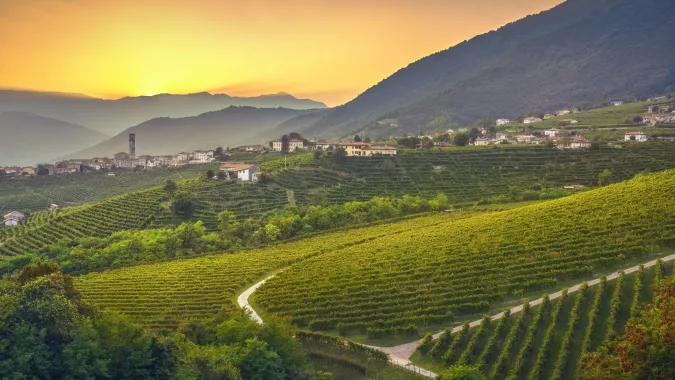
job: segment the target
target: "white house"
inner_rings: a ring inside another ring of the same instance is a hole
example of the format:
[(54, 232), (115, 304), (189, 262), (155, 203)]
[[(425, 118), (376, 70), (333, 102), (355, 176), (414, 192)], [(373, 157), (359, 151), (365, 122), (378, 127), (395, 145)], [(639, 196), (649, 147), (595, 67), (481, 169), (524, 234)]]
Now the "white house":
[(193, 152), (194, 160), (201, 162), (210, 162), (214, 160), (214, 151), (212, 150), (196, 150)]
[(507, 119), (497, 119), (496, 121), (496, 125), (499, 126), (505, 125), (511, 123), (511, 120)]
[(479, 146), (485, 146), (490, 144), (490, 140), (486, 138), (479, 138), (475, 140), (474, 145)]
[(549, 119), (554, 117), (556, 115), (552, 114), (545, 114), (544, 117), (544, 119)]
[(624, 136), (624, 140), (627, 141), (633, 141), (644, 142), (648, 140), (649, 138), (647, 134), (642, 132), (626, 132)]
[(537, 144), (539, 143), (539, 139), (535, 136), (527, 135), (520, 135), (515, 137), (515, 138), (518, 143), (533, 144)]
[(293, 152), (294, 151), (298, 149), (304, 149), (304, 141), (299, 139), (290, 139), (289, 142), (289, 151)]
[(11, 227), (17, 226), (19, 224), (26, 218), (24, 214), (20, 212), (16, 211), (12, 211), (4, 216), (3, 224), (6, 226)]
[(623, 105), (623, 101), (614, 101), (610, 103), (612, 104), (610, 105), (615, 106), (619, 106)]
[(579, 149), (590, 148), (591, 146), (591, 142), (585, 138), (580, 136), (576, 136), (578, 137), (573, 137), (569, 142), (569, 148), (574, 149)]
[(237, 178), (242, 181), (252, 181), (259, 178), (259, 175), (253, 175), (260, 172), (260, 167), (251, 164), (237, 163), (222, 163), (220, 169), (221, 171), (232, 172), (237, 172)]
[(566, 131), (559, 129), (552, 128), (554, 129), (549, 129), (544, 131), (544, 136), (552, 138), (557, 137), (561, 135)]
[(393, 147), (385, 146), (369, 146), (362, 149), (365, 155), (365, 156), (382, 155), (396, 155), (397, 153), (397, 148)]
[(535, 117), (526, 117), (523, 122), (524, 124), (528, 124), (537, 122), (541, 122), (542, 120), (542, 119)]
[(559, 110), (555, 112), (555, 115), (558, 116), (562, 116), (570, 114), (572, 111), (568, 109), (562, 109), (564, 110)]
[(282, 141), (280, 140), (274, 140), (276, 141), (272, 141), (272, 151), (277, 152), (281, 152), (282, 150)]

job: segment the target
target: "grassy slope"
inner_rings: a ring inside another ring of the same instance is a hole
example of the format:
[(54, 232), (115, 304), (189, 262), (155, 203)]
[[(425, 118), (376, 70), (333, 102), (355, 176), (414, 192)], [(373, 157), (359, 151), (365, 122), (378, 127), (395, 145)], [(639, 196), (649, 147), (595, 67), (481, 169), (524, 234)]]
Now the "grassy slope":
[(366, 246), (352, 247), (322, 255), (298, 264), (268, 282), (259, 289), (256, 298), (259, 305), (278, 314), (290, 316), (299, 326), (311, 323), (318, 330), (332, 330), (341, 322), (345, 329), (363, 332), (366, 327), (386, 327), (403, 326), (411, 323), (422, 326), (447, 321), (449, 312), (459, 315), (486, 310), (513, 294), (553, 288), (560, 281), (583, 277), (605, 267), (616, 267), (620, 262), (619, 253), (631, 258), (642, 256), (673, 239), (675, 201), (670, 194), (675, 186), (675, 171), (669, 171), (566, 198), (508, 211), (440, 224), (373, 240)]

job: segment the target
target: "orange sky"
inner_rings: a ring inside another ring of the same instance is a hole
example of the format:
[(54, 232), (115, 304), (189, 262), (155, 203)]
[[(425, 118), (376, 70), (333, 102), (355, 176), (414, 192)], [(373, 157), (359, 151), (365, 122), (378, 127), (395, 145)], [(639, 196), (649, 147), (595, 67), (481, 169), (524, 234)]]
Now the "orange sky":
[(297, 96), (323, 101), (332, 106), (344, 103), (411, 62), (512, 21), (554, 6), (563, 0), (244, 0), (0, 0), (0, 87), (84, 93), (94, 96), (113, 98), (161, 93), (224, 92), (231, 95), (248, 96), (285, 91)]

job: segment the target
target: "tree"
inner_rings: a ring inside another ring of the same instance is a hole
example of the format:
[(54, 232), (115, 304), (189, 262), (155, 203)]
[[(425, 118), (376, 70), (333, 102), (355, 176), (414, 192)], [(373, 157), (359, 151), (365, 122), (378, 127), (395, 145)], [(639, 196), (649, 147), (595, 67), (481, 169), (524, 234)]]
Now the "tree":
[(473, 366), (463, 365), (454, 365), (447, 370), (441, 377), (441, 380), (487, 380), (487, 377), (477, 368)]
[(469, 135), (463, 132), (459, 132), (454, 135), (453, 140), (454, 145), (459, 146), (465, 146), (469, 144), (470, 140), (470, 139)]
[(227, 178), (227, 174), (226, 172), (222, 170), (217, 173), (217, 177), (219, 180), (223, 180)]
[(366, 137), (364, 140), (365, 143), (371, 143), (371, 141), (370, 137)]
[(164, 192), (165, 190), (169, 197), (170, 198), (172, 198), (173, 197), (178, 186), (177, 186), (176, 182), (173, 181), (169, 179), (169, 180), (166, 181), (164, 187), (163, 186)]
[(338, 163), (343, 163), (346, 161), (347, 153), (345, 149), (343, 148), (338, 148), (335, 152), (335, 161)]
[(599, 175), (598, 182), (598, 186), (602, 187), (607, 185), (611, 183), (612, 179), (612, 173), (609, 169), (604, 169)]
[(212, 179), (215, 175), (214, 171), (212, 170), (208, 170), (206, 174), (206, 179), (209, 180), (207, 179)]
[(474, 143), (479, 136), (480, 138), (481, 132), (478, 128), (474, 127), (472, 127), (469, 132), (470, 142)]
[(582, 357), (580, 364), (580, 379), (646, 379), (663, 380), (675, 378), (675, 278), (671, 277), (657, 284), (654, 290), (654, 302), (642, 310), (636, 318), (629, 320), (626, 326), (624, 336), (593, 353), (589, 353)]
[(361, 137), (360, 139), (359, 135), (355, 135), (353, 141), (354, 142), (362, 142)]
[(223, 233), (228, 234), (232, 233), (239, 228), (240, 224), (237, 220), (236, 216), (233, 211), (227, 210), (223, 210), (218, 216), (219, 228)]
[(289, 145), (290, 139), (288, 135), (283, 135), (281, 139), (281, 144), (282, 144), (281, 148), (281, 152), (284, 153), (288, 153), (289, 151)]
[(635, 116), (633, 119), (633, 123), (638, 124), (642, 123), (643, 121), (643, 117), (639, 116)]
[(322, 154), (322, 152), (320, 148), (318, 148), (313, 152), (314, 160), (319, 160), (321, 158)]
[(214, 156), (218, 158), (220, 158), (223, 154), (223, 148), (221, 147), (217, 147), (214, 152)]
[(185, 218), (190, 218), (196, 210), (197, 206), (196, 201), (193, 195), (189, 193), (183, 192), (177, 192), (174, 196), (170, 207), (174, 215)]
[(37, 170), (36, 174), (40, 176), (45, 175), (49, 175), (49, 169), (43, 165), (41, 164), (37, 166)]

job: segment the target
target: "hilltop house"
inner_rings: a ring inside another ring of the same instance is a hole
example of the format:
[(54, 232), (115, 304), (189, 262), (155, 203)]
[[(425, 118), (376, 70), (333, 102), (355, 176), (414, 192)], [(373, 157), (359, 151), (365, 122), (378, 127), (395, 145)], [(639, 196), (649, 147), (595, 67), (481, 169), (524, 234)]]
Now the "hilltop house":
[(210, 162), (214, 160), (214, 151), (210, 150), (196, 150), (193, 152), (194, 160), (205, 163)]
[(382, 146), (370, 146), (363, 148), (363, 150), (365, 152), (365, 156), (382, 155), (396, 155), (398, 150), (394, 147)]
[(573, 112), (572, 111), (568, 109), (562, 109), (564, 110), (559, 110), (554, 113), (557, 116), (561, 116), (568, 115)]
[(237, 178), (242, 181), (253, 181), (259, 179), (260, 168), (257, 166), (250, 164), (240, 163), (236, 163), (225, 163), (221, 164), (220, 169), (221, 171), (230, 172), (237, 172)]
[(30, 167), (25, 167), (21, 169), (21, 174), (27, 176), (33, 176), (36, 174), (36, 170), (34, 168)]
[(642, 132), (626, 132), (624, 136), (624, 141), (634, 141), (643, 142), (648, 141), (649, 137), (646, 133)]
[[(292, 152), (298, 149), (303, 149), (305, 148), (304, 143), (304, 141), (299, 139), (290, 139), (288, 142), (288, 152)], [(281, 152), (283, 144), (281, 139), (276, 140), (272, 141), (272, 151), (277, 152)]]
[(497, 119), (496, 121), (496, 125), (499, 126), (505, 125), (511, 123), (511, 120), (501, 118), (503, 119)]
[(330, 143), (326, 140), (320, 139), (315, 142), (315, 149), (318, 149), (326, 151), (334, 148), (334, 144)]
[(528, 124), (538, 122), (544, 121), (542, 119), (535, 117), (526, 117), (523, 122), (524, 124)]
[(24, 214), (20, 212), (16, 211), (12, 211), (4, 216), (3, 224), (6, 226), (11, 227), (17, 226), (19, 224), (26, 218)]
[(544, 119), (549, 119), (554, 117), (556, 115), (552, 114), (545, 114), (544, 117)]
[(539, 143), (539, 139), (535, 136), (527, 135), (519, 135), (515, 137), (515, 138), (518, 143), (525, 144), (537, 144)]
[(623, 105), (623, 101), (612, 101), (611, 104), (613, 106), (619, 106)]
[(567, 146), (571, 149), (583, 149), (590, 148), (591, 146), (591, 142), (587, 139), (583, 137), (579, 136), (578, 136), (571, 138)]

